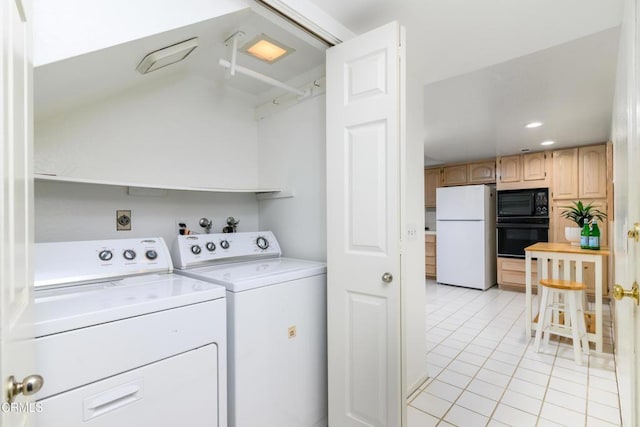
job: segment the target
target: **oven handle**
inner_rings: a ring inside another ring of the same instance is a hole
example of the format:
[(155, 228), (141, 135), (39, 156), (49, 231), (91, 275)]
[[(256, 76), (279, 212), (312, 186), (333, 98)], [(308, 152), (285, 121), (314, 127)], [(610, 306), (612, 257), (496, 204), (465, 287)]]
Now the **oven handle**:
[(549, 224), (547, 223), (542, 224), (538, 223), (497, 223), (497, 228), (513, 228), (536, 229), (549, 229)]

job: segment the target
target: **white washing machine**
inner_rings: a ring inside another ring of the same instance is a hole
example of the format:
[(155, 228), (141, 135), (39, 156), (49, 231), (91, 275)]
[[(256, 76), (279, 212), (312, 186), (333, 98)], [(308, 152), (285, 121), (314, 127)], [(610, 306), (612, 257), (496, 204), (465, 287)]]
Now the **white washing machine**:
[(228, 378), (229, 426), (234, 427), (327, 427), (326, 290), (326, 264), (282, 257), (276, 237), (270, 232), (225, 233), (178, 236), (172, 250), (176, 273), (226, 286), (228, 341)]
[(226, 377), (226, 312), (225, 289), (220, 286), (174, 274), (168, 249), (162, 238), (40, 243), (35, 244), (35, 281), (36, 353), (38, 370), (45, 380), (37, 398), (43, 407), (36, 421), (39, 427), (114, 427), (227, 426)]

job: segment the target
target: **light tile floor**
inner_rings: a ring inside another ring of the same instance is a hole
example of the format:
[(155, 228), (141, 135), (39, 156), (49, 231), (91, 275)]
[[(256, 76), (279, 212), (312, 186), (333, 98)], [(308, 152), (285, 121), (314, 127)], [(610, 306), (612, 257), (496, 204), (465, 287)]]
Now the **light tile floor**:
[(605, 306), (604, 327), (605, 353), (596, 353), (592, 348), (589, 356), (583, 356), (583, 367), (574, 363), (572, 346), (565, 341), (559, 342), (553, 340), (538, 353), (533, 350), (533, 338), (524, 337), (524, 294), (492, 288), (484, 292), (476, 290), (437, 284), (432, 280), (426, 280), (427, 314), (426, 318), (428, 351), (427, 360), (430, 377), (410, 399), (408, 410), (408, 427), (449, 426), (471, 427), (484, 426), (595, 426), (620, 426), (619, 402), (612, 342), (612, 327), (609, 308)]

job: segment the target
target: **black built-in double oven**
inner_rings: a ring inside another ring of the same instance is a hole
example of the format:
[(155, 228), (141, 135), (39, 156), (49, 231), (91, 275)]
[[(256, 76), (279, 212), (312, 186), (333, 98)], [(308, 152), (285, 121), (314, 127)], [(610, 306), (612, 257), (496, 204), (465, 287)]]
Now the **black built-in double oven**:
[(549, 230), (549, 217), (548, 188), (539, 188), (537, 189), (513, 190), (503, 190), (497, 192), (497, 251), (499, 257), (525, 258), (524, 248), (538, 242), (547, 242)]

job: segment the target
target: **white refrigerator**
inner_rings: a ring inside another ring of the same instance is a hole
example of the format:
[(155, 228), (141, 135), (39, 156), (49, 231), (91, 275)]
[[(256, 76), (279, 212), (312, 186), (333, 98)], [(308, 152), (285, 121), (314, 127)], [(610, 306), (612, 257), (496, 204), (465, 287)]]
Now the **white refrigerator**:
[(486, 185), (471, 185), (465, 186), (437, 188), (436, 201), (437, 238), (436, 242), (437, 282), (441, 283), (485, 290), (496, 284), (496, 200), (495, 187)]

